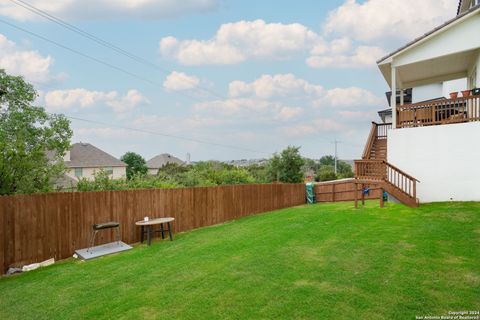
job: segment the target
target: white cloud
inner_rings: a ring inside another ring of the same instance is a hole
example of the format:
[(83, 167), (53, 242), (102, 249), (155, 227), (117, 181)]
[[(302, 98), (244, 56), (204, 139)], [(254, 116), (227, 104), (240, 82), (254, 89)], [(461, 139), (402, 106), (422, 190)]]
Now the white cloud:
[(122, 113), (130, 111), (142, 103), (148, 103), (148, 101), (138, 90), (129, 90), (123, 97), (116, 91), (105, 92), (97, 91), (92, 91), (82, 88), (76, 88), (78, 89), (58, 90), (50, 91), (45, 94), (44, 98), (47, 109), (54, 111), (66, 110), (73, 108), (86, 108), (101, 105), (103, 104), (109, 107), (116, 113)]
[(262, 20), (242, 21), (221, 25), (214, 37), (208, 40), (179, 40), (171, 36), (160, 39), (160, 53), (164, 56), (173, 58), (185, 65), (224, 64), (236, 64), (252, 58), (267, 58), (282, 59), (287, 58), (294, 54), (300, 53), (309, 48), (318, 40), (318, 35), (301, 24), (295, 23), (291, 24), (273, 23), (267, 23)]
[[(387, 54), (383, 49), (375, 46), (358, 46), (353, 52), (337, 51), (335, 50), (343, 50), (339, 48), (330, 50), (326, 49), (323, 54), (310, 56), (306, 61), (307, 65), (313, 68), (323, 68), (327, 67), (338, 68), (358, 68), (371, 66), (376, 64), (376, 61)], [(318, 53), (318, 50), (311, 50), (315, 53)]]
[(313, 120), (306, 123), (282, 127), (280, 130), (284, 136), (291, 137), (301, 137), (308, 136), (321, 133), (332, 132), (339, 132), (344, 130), (345, 126), (341, 123), (335, 120), (326, 118), (317, 118)]
[(348, 88), (335, 88), (327, 90), (325, 95), (313, 102), (313, 105), (317, 107), (329, 106), (336, 107), (357, 107), (376, 106), (384, 104), (384, 98), (375, 96), (373, 93), (365, 89), (360, 88), (356, 87), (350, 87)]
[(217, 119), (241, 120), (248, 119), (249, 122), (255, 121), (256, 122), (267, 123), (272, 121), (287, 122), (298, 118), (305, 110), (301, 107), (292, 107), (280, 102), (254, 98), (229, 98), (224, 100), (217, 100), (206, 102), (198, 103), (194, 105), (194, 111), (206, 114), (215, 115)]
[[(214, 9), (218, 6), (219, 0), (184, 0), (180, 1), (170, 0), (67, 0), (60, 1), (44, 0), (30, 0), (29, 4), (54, 15), (67, 19), (114, 19), (119, 18), (142, 19), (142, 18), (153, 19), (171, 18), (173, 16), (196, 12), (206, 12)], [(9, 1), (0, 1), (0, 14), (18, 20), (22, 21), (43, 19), (30, 11)]]
[(347, 0), (343, 5), (330, 12), (323, 28), (327, 35), (332, 34), (347, 36), (355, 40), (365, 42), (391, 41), (393, 39), (411, 40), (415, 38), (455, 16), (458, 0), (424, 0), (420, 1), (392, 0), (369, 0), (360, 2), (356, 0)]
[(343, 119), (360, 122), (370, 121), (375, 118), (376, 111), (356, 111), (344, 110), (337, 113), (341, 116), (342, 120)]
[(102, 127), (98, 128), (80, 127), (81, 128), (74, 128), (74, 140), (87, 142), (88, 141), (94, 143), (100, 139), (113, 139), (117, 140), (121, 138), (122, 139), (136, 139), (148, 136), (144, 133), (120, 128)]
[(159, 51), (165, 57), (173, 58), (183, 65), (236, 64), (253, 59), (274, 59), (278, 60), (290, 58), (295, 55), (299, 55), (310, 52), (310, 56), (306, 61), (307, 65), (317, 68), (326, 67), (344, 68), (349, 67), (365, 67), (374, 64), (376, 59), (384, 55), (384, 51), (378, 47), (372, 46), (358, 46), (348, 37), (339, 37), (330, 41), (326, 40), (302, 24), (267, 23), (261, 19), (253, 21), (242, 21), (221, 25), (213, 38), (206, 40), (191, 39), (187, 40), (180, 40), (172, 36), (165, 37), (160, 40)]
[(282, 97), (296, 95), (321, 95), (324, 91), (323, 87), (319, 85), (314, 85), (303, 79), (297, 78), (294, 74), (288, 73), (290, 74), (263, 75), (255, 81), (248, 83), (241, 81), (234, 81), (229, 84), (229, 95), (232, 97), (251, 96), (255, 96), (259, 98), (266, 99), (274, 97)]
[(126, 95), (121, 97), (117, 95), (115, 98), (107, 100), (105, 103), (110, 107), (117, 113), (122, 113), (130, 111), (137, 107), (139, 105), (145, 103), (149, 104), (149, 100), (145, 97), (137, 90), (133, 89), (128, 91)]
[[(238, 119), (254, 119), (258, 121), (269, 122), (273, 120), (284, 122), (292, 121), (300, 118), (309, 107), (312, 112), (318, 113), (319, 106), (323, 114), (333, 108), (342, 110), (342, 108), (362, 108), (381, 105), (384, 100), (367, 90), (356, 87), (327, 89), (320, 85), (311, 83), (292, 74), (277, 74), (275, 75), (263, 75), (252, 82), (232, 81), (229, 85), (229, 98), (194, 104), (194, 111), (213, 114), (218, 117), (223, 116)], [(330, 128), (333, 129), (332, 122), (315, 124)]]
[[(229, 86), (229, 94), (233, 101), (242, 100), (239, 98), (247, 99), (251, 104), (255, 99), (266, 100), (275, 100), (284, 101), (288, 98), (303, 101), (303, 103), (317, 107), (320, 106), (345, 107), (358, 106), (369, 106), (381, 104), (383, 102), (383, 98), (375, 96), (372, 92), (358, 87), (338, 88), (327, 89), (320, 85), (311, 83), (304, 79), (298, 78), (292, 74), (278, 74), (276, 75), (264, 75), (250, 83), (239, 81), (232, 81)], [(237, 104), (230, 106), (237, 108)]]
[(293, 119), (297, 117), (301, 114), (303, 113), (303, 109), (300, 107), (282, 107), (278, 112), (275, 118), (282, 121), (287, 121)]
[(174, 71), (168, 75), (163, 83), (164, 88), (169, 91), (183, 91), (192, 89), (198, 86), (200, 82), (199, 78), (192, 76), (186, 74), (182, 72)]
[(4, 35), (0, 34), (0, 68), (4, 69), (10, 74), (23, 76), (28, 81), (42, 84), (48, 82), (54, 78), (50, 73), (50, 69), (54, 61), (51, 56), (42, 56), (37, 50), (26, 50), (19, 48), (16, 43), (6, 38)]
[[(217, 100), (198, 103), (194, 105), (194, 111), (212, 111), (217, 114), (219, 113), (223, 115), (248, 115), (265, 113), (275, 107), (275, 104), (269, 101), (256, 99), (244, 98), (230, 98), (223, 100)], [(277, 104), (276, 108), (279, 106)]]
[(217, 117), (206, 117), (199, 115), (194, 115), (190, 117), (183, 118), (178, 118), (170, 116), (150, 115), (143, 115), (134, 119), (132, 123), (135, 127), (151, 129), (153, 131), (157, 130), (161, 128), (160, 132), (175, 133), (184, 136), (189, 136), (186, 132), (192, 132), (192, 130), (202, 129), (203, 130), (210, 128), (217, 128), (220, 126), (232, 124), (232, 121), (227, 119), (221, 119)]

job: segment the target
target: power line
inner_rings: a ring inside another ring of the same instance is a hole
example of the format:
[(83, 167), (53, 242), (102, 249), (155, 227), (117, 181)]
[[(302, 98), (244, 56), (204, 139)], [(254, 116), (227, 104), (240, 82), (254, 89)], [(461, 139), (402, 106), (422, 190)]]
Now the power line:
[(179, 136), (160, 132), (141, 129), (124, 126), (109, 123), (93, 120), (70, 116), (63, 114), (66, 118), (79, 121), (108, 126), (138, 132), (150, 134), (160, 136), (182, 140), (204, 144), (220, 147), (239, 150), (242, 151), (247, 151), (249, 152), (266, 154), (270, 155), (271, 153), (266, 152), (247, 148), (224, 144), (197, 139), (183, 136)]
[[(79, 121), (95, 124), (112, 127), (138, 132), (159, 136), (181, 140), (214, 146), (242, 151), (270, 155), (273, 154), (268, 152), (247, 148), (225, 144), (213, 142), (205, 140), (197, 139), (184, 136), (180, 136), (161, 132), (142, 129), (119, 125), (109, 123), (100, 121), (71, 116), (64, 114), (60, 114), (69, 119)], [(17, 98), (12, 98), (16, 102), (25, 105), (29, 105)], [(45, 111), (47, 113), (51, 115), (59, 115), (51, 112)], [(0, 91), (0, 97), (4, 95), (4, 93)]]
[(14, 28), (38, 38), (42, 40), (50, 43), (61, 48), (101, 64), (109, 67), (133, 77), (153, 85), (156, 87), (160, 85), (155, 82), (124, 69), (89, 55), (81, 52), (75, 49), (71, 48), (53, 40), (47, 38), (31, 31), (8, 22), (0, 18), (0, 22)]
[[(155, 87), (155, 88), (162, 87), (162, 85), (151, 80), (134, 73), (105, 61), (84, 53), (72, 48), (55, 41), (31, 31), (1, 19), (0, 18), (0, 23), (2, 23), (16, 29), (40, 39), (44, 41), (52, 44), (63, 49), (71, 52), (95, 62), (113, 69), (145, 82)], [(191, 96), (182, 93), (178, 91), (174, 93), (181, 95), (197, 102), (202, 102), (202, 101)]]
[[(47, 19), (69, 30), (93, 41), (100, 45), (108, 48), (137, 62), (156, 69), (166, 74), (172, 73), (172, 71), (161, 67), (141, 57), (123, 49), (116, 45), (75, 26), (53, 15), (30, 4), (22, 0), (10, 0), (11, 2)], [(199, 86), (189, 79), (185, 79), (186, 82), (190, 82), (196, 89), (203, 91), (225, 100), (225, 97), (209, 89)]]

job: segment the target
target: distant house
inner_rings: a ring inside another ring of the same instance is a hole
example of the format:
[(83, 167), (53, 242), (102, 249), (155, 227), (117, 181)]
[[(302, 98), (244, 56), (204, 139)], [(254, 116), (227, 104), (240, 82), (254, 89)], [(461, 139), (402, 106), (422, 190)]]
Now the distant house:
[(148, 173), (148, 174), (152, 175), (156, 175), (158, 172), (158, 170), (167, 164), (170, 163), (181, 165), (185, 164), (185, 162), (176, 157), (166, 153), (155, 156), (151, 159), (147, 161)]
[(76, 181), (80, 180), (81, 178), (85, 178), (89, 180), (93, 179), (95, 173), (103, 169), (113, 178), (124, 178), (126, 175), (126, 164), (118, 159), (94, 146), (88, 143), (79, 142), (72, 145), (70, 149), (64, 156), (64, 162), (68, 169), (66, 176)]

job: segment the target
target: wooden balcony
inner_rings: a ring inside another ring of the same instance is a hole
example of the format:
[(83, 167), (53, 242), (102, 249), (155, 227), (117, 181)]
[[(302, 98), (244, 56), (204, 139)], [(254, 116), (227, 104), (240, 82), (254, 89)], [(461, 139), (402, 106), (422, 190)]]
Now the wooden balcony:
[(475, 96), (463, 97), (459, 97), (455, 99), (443, 99), (405, 105), (397, 105), (397, 128), (405, 128), (458, 123), (480, 121), (480, 95), (473, 95)]

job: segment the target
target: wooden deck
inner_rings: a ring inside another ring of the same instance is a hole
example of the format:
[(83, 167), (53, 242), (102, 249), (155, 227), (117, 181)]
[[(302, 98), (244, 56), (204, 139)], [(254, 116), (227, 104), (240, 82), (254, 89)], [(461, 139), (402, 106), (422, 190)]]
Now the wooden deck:
[(455, 99), (442, 99), (412, 104), (402, 105), (397, 105), (397, 128), (406, 128), (457, 123), (480, 121), (480, 95), (473, 95), (475, 96), (463, 97), (459, 97)]

